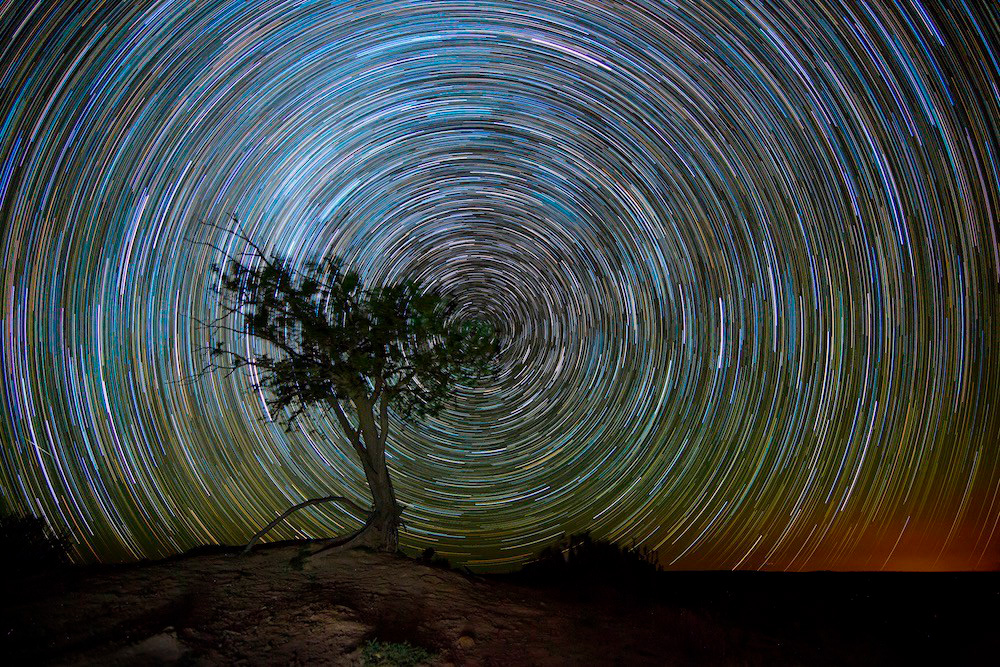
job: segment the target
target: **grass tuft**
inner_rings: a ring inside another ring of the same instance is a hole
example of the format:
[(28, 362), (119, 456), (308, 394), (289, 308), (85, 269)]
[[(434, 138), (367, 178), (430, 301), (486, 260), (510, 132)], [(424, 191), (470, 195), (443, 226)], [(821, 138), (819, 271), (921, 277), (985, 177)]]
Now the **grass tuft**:
[(415, 667), (432, 659), (432, 654), (420, 647), (414, 646), (406, 642), (384, 642), (376, 640), (370, 640), (364, 646), (362, 652), (362, 664), (366, 667)]

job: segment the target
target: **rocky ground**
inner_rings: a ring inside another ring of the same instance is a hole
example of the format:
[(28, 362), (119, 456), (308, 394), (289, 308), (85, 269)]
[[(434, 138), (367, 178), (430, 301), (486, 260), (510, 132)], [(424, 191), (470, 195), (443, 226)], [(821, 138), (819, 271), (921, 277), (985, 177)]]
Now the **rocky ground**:
[[(607, 587), (579, 585), (557, 589), (531, 587), (504, 579), (483, 577), (437, 568), (400, 556), (351, 551), (301, 563), (298, 544), (264, 547), (249, 556), (209, 553), (128, 566), (92, 568), (11, 583), (3, 605), (1, 654), (5, 664), (115, 665), (183, 664), (188, 665), (362, 665), (362, 649), (369, 640), (410, 643), (432, 652), (431, 665), (585, 665), (994, 664), (1000, 647), (997, 635), (1000, 588), (995, 574), (951, 575), (953, 580), (938, 578), (927, 591), (904, 595), (921, 579), (865, 580), (863, 575), (776, 575), (742, 576), (738, 573), (667, 573), (661, 590), (624, 593)], [(856, 590), (845, 590), (844, 581), (854, 581)]]

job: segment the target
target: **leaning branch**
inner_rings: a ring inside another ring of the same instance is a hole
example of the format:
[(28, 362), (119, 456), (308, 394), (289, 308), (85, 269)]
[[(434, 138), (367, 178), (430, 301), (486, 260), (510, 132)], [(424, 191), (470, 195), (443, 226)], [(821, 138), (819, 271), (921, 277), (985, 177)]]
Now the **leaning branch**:
[(291, 514), (298, 510), (308, 506), (314, 505), (326, 502), (340, 502), (356, 512), (358, 514), (364, 515), (370, 512), (366, 510), (347, 498), (342, 496), (329, 496), (327, 497), (310, 499), (302, 502), (288, 509), (258, 532), (253, 537), (244, 548), (242, 553), (247, 554), (252, 548), (263, 536)]
[(367, 453), (364, 446), (359, 439), (360, 427), (353, 428), (338, 400), (334, 397), (330, 397), (327, 401), (330, 406), (334, 409), (336, 416), (344, 432), (348, 437), (350, 443), (358, 455), (362, 463), (367, 460)]
[(383, 394), (379, 406), (379, 422), (378, 445), (379, 449), (378, 454), (380, 457), (384, 451), (388, 432), (388, 395)]

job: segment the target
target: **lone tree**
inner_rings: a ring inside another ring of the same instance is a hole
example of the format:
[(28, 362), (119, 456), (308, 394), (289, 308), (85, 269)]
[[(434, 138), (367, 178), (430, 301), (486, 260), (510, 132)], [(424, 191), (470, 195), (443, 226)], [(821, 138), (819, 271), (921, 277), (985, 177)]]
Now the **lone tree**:
[[(494, 329), (486, 320), (456, 317), (457, 306), (437, 291), (425, 290), (413, 279), (385, 286), (363, 287), (356, 272), (345, 271), (336, 257), (309, 263), (295, 271), (285, 258), (266, 254), (245, 235), (235, 234), (252, 250), (238, 258), (227, 254), (225, 263), (216, 266), (222, 314), (207, 325), (211, 337), (208, 371), (250, 369), (269, 396), (265, 399), (272, 414), (288, 427), (307, 410), (317, 408), (332, 411), (361, 464), (374, 504), (366, 511), (341, 495), (310, 499), (291, 507), (256, 534), (245, 547), (247, 551), (266, 533), (297, 509), (324, 502), (340, 502), (367, 516), (364, 526), (352, 534), (327, 541), (323, 548), (365, 546), (381, 551), (397, 551), (401, 506), (397, 501), (385, 457), (391, 410), (402, 419), (421, 418), (439, 413), (457, 383), (472, 383), (485, 377), (498, 344)], [(238, 352), (221, 339), (249, 335), (259, 343), (243, 348), (254, 352)]]

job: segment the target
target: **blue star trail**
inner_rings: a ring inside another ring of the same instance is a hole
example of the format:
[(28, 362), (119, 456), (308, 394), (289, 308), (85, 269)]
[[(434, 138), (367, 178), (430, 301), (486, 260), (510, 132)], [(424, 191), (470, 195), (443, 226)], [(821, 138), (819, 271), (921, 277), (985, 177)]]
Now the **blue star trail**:
[[(211, 264), (248, 249), (233, 231), (297, 264), (336, 253), (370, 285), (413, 276), (499, 324), (505, 336), (494, 383), (460, 389), (441, 416), (416, 424), (392, 417), (387, 459), (405, 512), (404, 548), (426, 548), (473, 567), (515, 566), (566, 532), (590, 529), (597, 536), (656, 549), (666, 567), (768, 569), (984, 569), (1000, 567), (1000, 177), (1000, 13), (993, 2), (785, 1), (676, 2), (425, 0), (362, 2), (26, 2), (0, 4), (0, 502), (5, 510), (35, 513), (69, 535), (81, 562), (163, 557), (204, 543), (240, 543), (291, 504), (335, 492), (369, 503), (360, 469), (332, 416), (316, 411), (286, 434), (247, 374), (200, 373), (207, 339), (197, 322), (218, 312)], [(326, 537), (355, 527), (361, 519), (331, 505), (305, 510), (272, 537)]]

